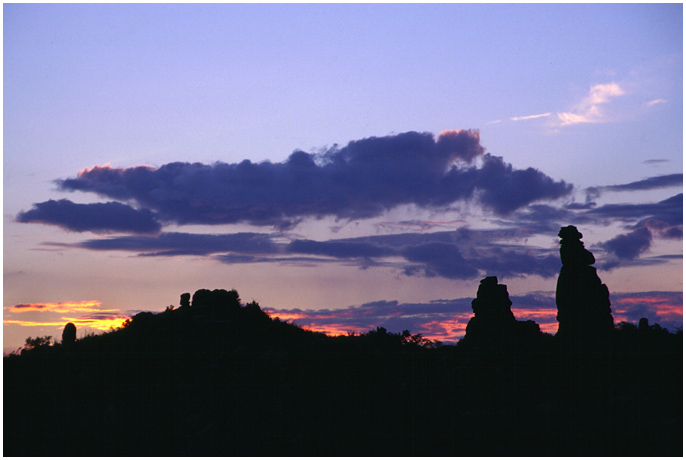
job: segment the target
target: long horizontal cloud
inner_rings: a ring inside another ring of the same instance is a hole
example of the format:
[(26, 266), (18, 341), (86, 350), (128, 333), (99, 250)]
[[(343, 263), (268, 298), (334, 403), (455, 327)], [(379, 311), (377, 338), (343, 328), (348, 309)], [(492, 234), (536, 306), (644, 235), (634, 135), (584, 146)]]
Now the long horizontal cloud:
[(160, 232), (161, 227), (160, 223), (156, 221), (152, 212), (146, 208), (138, 210), (124, 204), (116, 202), (85, 204), (77, 204), (65, 199), (56, 201), (52, 200), (34, 204), (31, 210), (19, 213), (17, 221), (26, 223), (33, 222), (56, 225), (65, 229), (78, 232), (89, 231), (97, 233), (106, 233), (119, 232), (143, 234)]
[(411, 233), (318, 241), (298, 239), (285, 243), (281, 234), (246, 233), (226, 234), (161, 233), (154, 236), (126, 236), (92, 239), (73, 244), (48, 243), (54, 245), (104, 251), (114, 250), (136, 252), (144, 256), (211, 255), (221, 262), (231, 264), (269, 262), (276, 263), (310, 263), (339, 261), (365, 268), (372, 265), (384, 265), (397, 268), (409, 276), (445, 277), (451, 279), (470, 279), (486, 274), (504, 277), (534, 274), (544, 277), (554, 276), (559, 270), (560, 264), (556, 248), (538, 248), (513, 244), (500, 244), (497, 240), (508, 240), (523, 236), (517, 229), (479, 230), (461, 230), (427, 233)]
[(87, 301), (55, 302), (51, 303), (26, 303), (14, 305), (9, 307), (4, 307), (12, 313), (22, 313), (32, 311), (36, 311), (47, 312), (45, 311), (65, 313), (66, 312), (111, 312), (116, 310), (105, 310), (101, 308), (101, 302), (96, 300), (89, 300)]
[(222, 252), (230, 252), (270, 254), (276, 252), (276, 245), (272, 242), (271, 235), (258, 233), (212, 234), (199, 234), (168, 232), (164, 232), (155, 236), (128, 236), (87, 240), (77, 244), (78, 247), (95, 250), (113, 250), (132, 251), (152, 256), (197, 255), (205, 255)]
[(649, 249), (654, 237), (681, 239), (683, 235), (683, 194), (679, 194), (657, 203), (629, 204), (610, 204), (587, 211), (584, 214), (604, 220), (617, 220), (636, 223), (631, 226), (632, 231), (618, 236), (599, 245), (617, 257), (618, 261), (610, 261), (604, 267), (611, 268), (618, 265), (619, 261), (636, 259), (639, 255)]
[(655, 176), (638, 181), (624, 184), (606, 186), (590, 187), (584, 190), (590, 198), (597, 198), (602, 192), (609, 191), (613, 192), (630, 191), (642, 191), (670, 187), (683, 186), (683, 174), (680, 173), (656, 176)]
[(587, 215), (599, 218), (629, 221), (650, 217), (664, 221), (673, 225), (681, 224), (683, 220), (683, 194), (681, 193), (659, 202), (655, 203), (629, 204), (609, 204), (595, 208), (586, 212)]
[(225, 264), (266, 263), (309, 265), (337, 262), (360, 267), (385, 266), (410, 276), (441, 277), (452, 279), (474, 279), (480, 276), (493, 275), (503, 278), (536, 275), (546, 278), (555, 276), (559, 271), (560, 263), (556, 245), (541, 248), (521, 243), (527, 238), (538, 235), (554, 236), (562, 225), (583, 223), (596, 224), (624, 221), (629, 232), (595, 246), (605, 251), (608, 257), (600, 257), (598, 268), (610, 269), (625, 265), (667, 263), (667, 259), (638, 260), (656, 238), (680, 238), (682, 233), (682, 193), (657, 203), (627, 204), (611, 204), (599, 207), (589, 206), (567, 206), (558, 208), (542, 204), (530, 205), (497, 222), (502, 228), (487, 230), (472, 230), (465, 227), (454, 231), (391, 234), (318, 241), (303, 239), (287, 239), (280, 233), (199, 234), (162, 232), (156, 235), (132, 235), (88, 240), (66, 246), (97, 250), (117, 250), (135, 252), (145, 256), (199, 255), (212, 257)]
[[(248, 160), (235, 164), (170, 163), (157, 168), (144, 166), (129, 168), (96, 167), (81, 171), (76, 178), (57, 181), (61, 190), (93, 192), (116, 200), (135, 201), (140, 207), (153, 210), (161, 221), (182, 224), (216, 224), (244, 222), (286, 228), (304, 218), (330, 216), (347, 219), (374, 217), (397, 206), (411, 204), (426, 208), (439, 208), (461, 200), (475, 199), (498, 214), (507, 214), (534, 201), (559, 198), (570, 193), (573, 187), (563, 181), (555, 181), (536, 169), (517, 170), (498, 157), (484, 153), (477, 130), (444, 131), (435, 140), (433, 134), (410, 132), (384, 137), (373, 137), (350, 142), (344, 147), (335, 146), (320, 155), (296, 151), (283, 163), (253, 163)], [(477, 157), (483, 158), (481, 167), (470, 165)]]
[(95, 314), (76, 317), (63, 317), (57, 320), (36, 321), (26, 320), (3, 319), (3, 324), (8, 325), (16, 325), (26, 327), (41, 327), (50, 326), (54, 327), (57, 333), (68, 323), (74, 323), (79, 328), (83, 327), (106, 331), (112, 328), (119, 328), (130, 316), (119, 315), (103, 313), (99, 314)]

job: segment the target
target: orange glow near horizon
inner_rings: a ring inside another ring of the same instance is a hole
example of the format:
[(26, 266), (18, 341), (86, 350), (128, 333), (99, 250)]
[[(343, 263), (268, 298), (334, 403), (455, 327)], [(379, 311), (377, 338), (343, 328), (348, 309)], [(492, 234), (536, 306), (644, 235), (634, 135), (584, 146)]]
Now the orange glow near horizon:
[(103, 331), (107, 331), (111, 328), (120, 328), (129, 317), (94, 318), (85, 317), (75, 318), (64, 317), (57, 321), (39, 321), (17, 320), (3, 320), (3, 324), (15, 324), (24, 327), (38, 327), (51, 326), (60, 328), (70, 322), (75, 324), (76, 326), (87, 327)]
[(421, 325), (422, 330), (427, 331), (421, 335), (427, 339), (435, 341), (455, 341), (464, 336), (466, 328), (466, 322), (461, 321), (456, 317), (451, 319), (441, 321), (437, 320), (430, 321)]
[(64, 318), (65, 321), (71, 322), (77, 326), (87, 327), (104, 331), (110, 330), (112, 328), (120, 328), (129, 317), (97, 318), (80, 317), (82, 318)]
[(683, 317), (683, 302), (676, 303), (674, 298), (667, 296), (654, 295), (656, 296), (630, 297), (617, 299), (613, 299), (613, 311), (619, 315), (625, 314), (627, 308), (636, 305), (646, 305), (652, 307), (657, 315), (661, 317)]
[(73, 301), (50, 303), (35, 303), (19, 304), (7, 307), (3, 307), (13, 313), (19, 313), (31, 311), (48, 311), (60, 313), (75, 312), (114, 312), (119, 310), (110, 310), (98, 308), (101, 306), (101, 302), (97, 300), (87, 300), (83, 301)]
[(344, 336), (349, 334), (347, 333), (353, 333), (357, 334), (367, 332), (366, 330), (362, 330), (358, 328), (352, 327), (348, 325), (337, 323), (330, 323), (332, 324), (322, 325), (311, 324), (300, 326), (306, 329), (315, 332), (323, 333), (329, 336)]

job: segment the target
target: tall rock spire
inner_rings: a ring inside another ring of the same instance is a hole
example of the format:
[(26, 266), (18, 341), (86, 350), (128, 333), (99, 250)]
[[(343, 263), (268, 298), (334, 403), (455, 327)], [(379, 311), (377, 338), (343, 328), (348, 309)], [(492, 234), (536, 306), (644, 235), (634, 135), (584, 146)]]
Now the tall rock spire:
[(558, 311), (557, 318), (559, 325), (556, 337), (566, 342), (595, 344), (598, 340), (607, 338), (611, 332), (614, 325), (610, 307), (609, 292), (606, 285), (602, 283), (596, 272), (595, 268), (590, 266), (596, 262), (593, 254), (585, 248), (581, 239), (583, 235), (572, 225), (561, 228), (558, 235), (561, 239), (560, 253), (562, 265), (557, 283), (556, 296), (556, 302)]

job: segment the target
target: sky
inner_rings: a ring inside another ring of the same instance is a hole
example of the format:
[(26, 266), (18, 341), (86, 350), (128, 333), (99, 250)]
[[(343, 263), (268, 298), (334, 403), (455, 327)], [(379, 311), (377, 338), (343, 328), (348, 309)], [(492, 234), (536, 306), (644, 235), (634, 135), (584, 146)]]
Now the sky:
[(270, 314), (328, 334), (368, 331), (379, 326), (453, 343), (463, 335), (480, 280), (490, 275), (507, 285), (516, 319), (536, 321), (545, 332), (556, 333), (555, 286), (560, 267), (558, 230), (565, 225), (577, 225), (602, 280), (609, 288), (615, 322), (646, 319), (674, 331), (683, 327), (683, 4), (203, 4), (3, 4), (3, 352), (21, 347), (27, 337), (50, 335), (60, 340), (66, 322), (77, 324), (77, 337), (115, 327), (139, 311), (161, 311), (198, 289), (237, 289), (243, 302), (256, 301)]

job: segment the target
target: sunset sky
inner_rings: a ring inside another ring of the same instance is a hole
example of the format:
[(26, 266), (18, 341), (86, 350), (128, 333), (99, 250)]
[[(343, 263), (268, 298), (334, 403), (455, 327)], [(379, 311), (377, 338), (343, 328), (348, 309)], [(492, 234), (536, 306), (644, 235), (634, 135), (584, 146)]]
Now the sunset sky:
[(491, 274), (507, 285), (516, 319), (537, 321), (545, 332), (556, 332), (554, 291), (559, 268), (559, 227), (576, 225), (610, 294), (615, 322), (647, 318), (673, 331), (682, 327), (683, 183), (683, 16), (680, 4), (507, 4), (197, 5), (7, 4), (3, 5), (4, 45), (4, 228), (3, 351), (17, 350), (28, 336), (60, 335), (65, 322), (75, 322), (79, 335), (115, 326), (138, 311), (160, 311), (179, 302), (179, 294), (203, 288), (236, 289), (245, 303), (254, 300), (273, 316), (328, 333), (363, 332), (381, 325), (394, 333), (405, 329), (451, 343), (464, 334), (480, 279)]

